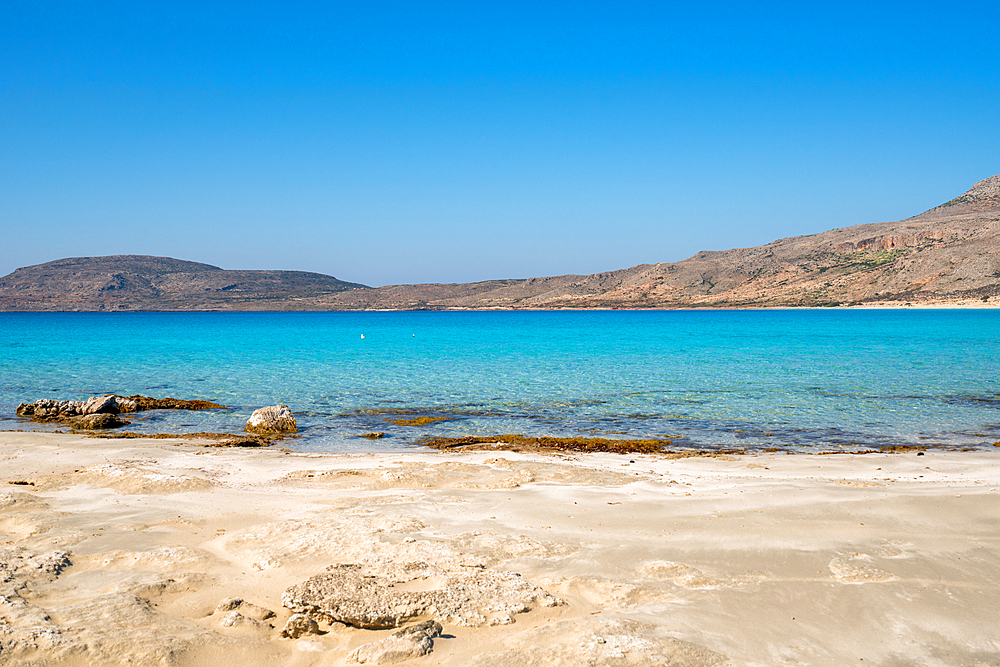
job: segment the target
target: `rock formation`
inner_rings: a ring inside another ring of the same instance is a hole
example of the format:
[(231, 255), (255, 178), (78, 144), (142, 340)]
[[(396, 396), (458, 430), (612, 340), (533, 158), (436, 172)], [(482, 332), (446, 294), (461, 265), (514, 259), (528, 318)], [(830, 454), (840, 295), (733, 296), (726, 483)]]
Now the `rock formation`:
[[(99, 397), (93, 397), (87, 400), (82, 407), (81, 414), (88, 415), (101, 413), (116, 414), (120, 412), (117, 400), (113, 394)], [(132, 405), (136, 405), (133, 400)]]
[(246, 423), (245, 430), (252, 433), (267, 434), (294, 433), (298, 431), (296, 421), (287, 405), (265, 406), (254, 411)]
[(41, 399), (31, 403), (20, 403), (16, 410), (17, 416), (27, 418), (37, 422), (69, 423), (74, 429), (86, 430), (114, 428), (129, 424), (129, 422), (117, 416), (121, 413), (132, 413), (144, 410), (159, 409), (188, 409), (195, 410), (224, 408), (224, 406), (207, 401), (196, 400), (192, 401), (169, 398), (159, 399), (137, 395), (126, 397), (110, 395), (96, 396), (85, 401)]
[(83, 415), (84, 401), (42, 399), (31, 403), (20, 403), (16, 409), (16, 416), (32, 418), (37, 421), (57, 420), (63, 418), (69, 418)]
[(431, 616), (438, 621), (469, 626), (513, 624), (515, 615), (530, 610), (530, 605), (555, 606), (559, 602), (540, 588), (523, 579), (519, 574), (473, 566), (433, 564), (422, 562), (393, 563), (381, 562), (377, 564), (352, 563), (332, 565), (324, 572), (286, 590), (282, 598), (283, 606), (297, 613), (304, 613), (317, 620), (342, 623), (361, 628), (376, 629), (397, 627), (418, 616)]
[(433, 649), (433, 638), (440, 636), (442, 632), (442, 626), (434, 621), (427, 621), (407, 627), (381, 640), (360, 646), (348, 655), (348, 661), (363, 664), (379, 665), (399, 662), (429, 654)]

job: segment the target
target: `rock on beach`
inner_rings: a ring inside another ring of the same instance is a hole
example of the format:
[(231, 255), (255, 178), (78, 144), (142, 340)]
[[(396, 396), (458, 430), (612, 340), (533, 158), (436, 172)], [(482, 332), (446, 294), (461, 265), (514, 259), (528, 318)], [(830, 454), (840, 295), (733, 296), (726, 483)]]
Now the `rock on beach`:
[(433, 638), (441, 635), (443, 630), (441, 625), (435, 621), (427, 621), (405, 628), (381, 640), (362, 645), (349, 654), (348, 661), (354, 663), (379, 665), (399, 662), (429, 654), (433, 649)]
[(265, 406), (254, 411), (245, 426), (245, 431), (262, 434), (281, 433), (294, 433), (298, 431), (296, 421), (287, 405)]

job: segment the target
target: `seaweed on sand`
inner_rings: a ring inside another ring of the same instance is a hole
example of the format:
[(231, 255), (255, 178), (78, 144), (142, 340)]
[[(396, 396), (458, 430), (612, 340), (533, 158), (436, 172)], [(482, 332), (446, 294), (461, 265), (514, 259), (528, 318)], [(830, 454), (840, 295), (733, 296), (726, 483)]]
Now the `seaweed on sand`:
[(286, 437), (279, 434), (270, 435), (254, 435), (204, 432), (186, 433), (182, 434), (174, 433), (141, 433), (126, 431), (127, 432), (101, 433), (85, 436), (91, 438), (114, 439), (195, 439), (211, 441), (203, 446), (210, 447), (266, 447)]

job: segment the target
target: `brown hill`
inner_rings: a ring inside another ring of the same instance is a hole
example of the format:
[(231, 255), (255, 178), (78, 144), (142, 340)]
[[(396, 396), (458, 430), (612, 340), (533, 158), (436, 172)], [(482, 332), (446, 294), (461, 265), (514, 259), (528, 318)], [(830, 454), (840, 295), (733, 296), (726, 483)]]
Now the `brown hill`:
[(791, 307), (872, 304), (1000, 302), (1000, 175), (977, 182), (967, 193), (917, 216), (902, 221), (858, 225), (807, 236), (783, 239), (758, 247), (699, 253), (681, 262), (639, 266), (605, 273), (455, 284), (400, 285), (370, 288), (310, 272), (226, 271), (212, 266), (163, 258), (131, 256), (61, 260), (19, 270), (0, 280), (0, 310), (97, 310), (102, 309), (191, 310), (505, 309), (560, 308)]
[(350, 291), (317, 299), (317, 308), (658, 308), (681, 307), (783, 307), (826, 306), (861, 303), (949, 303), (1000, 298), (1000, 174), (976, 183), (968, 192), (921, 215), (902, 221), (859, 225), (812, 235), (782, 239), (760, 247), (701, 253), (681, 262), (638, 266), (621, 270), (585, 276), (574, 275), (458, 285), (414, 285)]
[(0, 279), (0, 310), (12, 311), (141, 310), (247, 310), (252, 309), (281, 310), (297, 299), (311, 298), (365, 286), (339, 280), (327, 275), (296, 271), (260, 271), (224, 270), (215, 266), (161, 257), (126, 255), (118, 256), (64, 259), (19, 269)]

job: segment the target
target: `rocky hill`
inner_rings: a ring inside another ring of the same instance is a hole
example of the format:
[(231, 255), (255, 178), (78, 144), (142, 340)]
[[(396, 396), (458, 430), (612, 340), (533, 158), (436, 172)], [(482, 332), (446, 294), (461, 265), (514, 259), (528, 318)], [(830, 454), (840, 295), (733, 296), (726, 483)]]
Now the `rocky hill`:
[(125, 256), (61, 260), (18, 270), (0, 280), (0, 310), (283, 310), (617, 308), (738, 307), (792, 307), (861, 304), (940, 304), (982, 302), (1000, 304), (1000, 175), (979, 181), (965, 194), (920, 215), (902, 221), (858, 225), (807, 236), (782, 239), (759, 247), (700, 253), (682, 262), (644, 265), (593, 275), (500, 280), (466, 284), (400, 285), (372, 288), (313, 273), (269, 271), (226, 271), (212, 266), (164, 258)]
[(294, 305), (297, 299), (312, 299), (346, 290), (365, 287), (321, 274), (295, 271), (224, 270), (216, 266), (161, 257), (126, 255), (117, 256), (64, 259), (19, 269), (0, 279), (0, 311), (188, 310), (282, 310)]
[(413, 285), (349, 291), (316, 300), (319, 308), (594, 308), (747, 307), (792, 307), (861, 304), (951, 303), (990, 300), (1000, 305), (1000, 175), (978, 182), (966, 193), (925, 213), (903, 221), (857, 225), (813, 235), (782, 239), (760, 247), (701, 253), (681, 262), (638, 266), (611, 272), (581, 276), (575, 275), (458, 285)]

